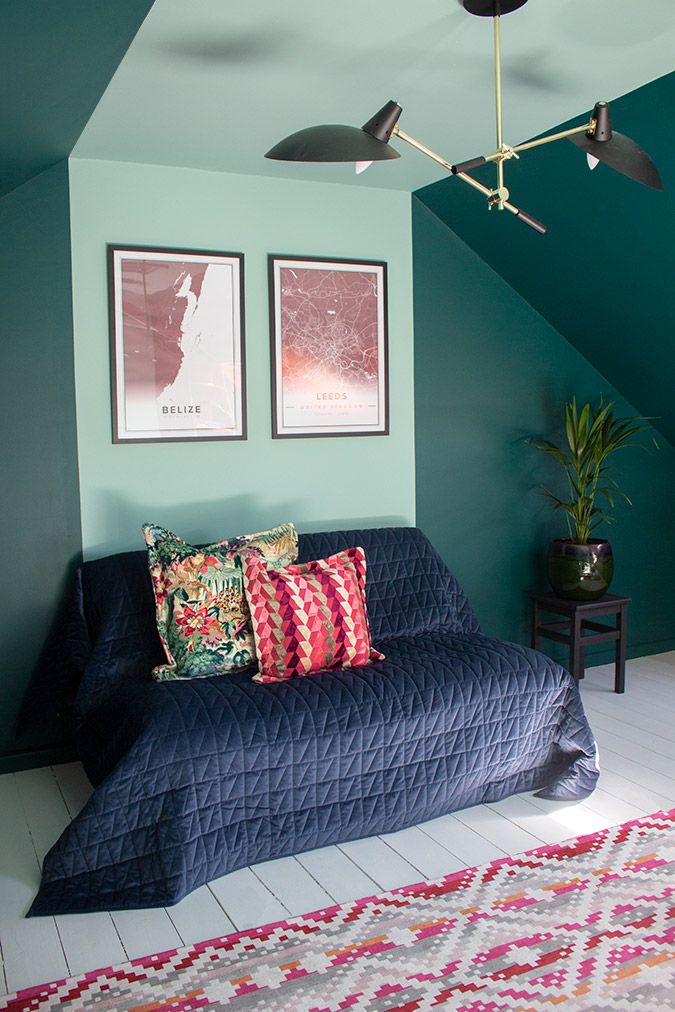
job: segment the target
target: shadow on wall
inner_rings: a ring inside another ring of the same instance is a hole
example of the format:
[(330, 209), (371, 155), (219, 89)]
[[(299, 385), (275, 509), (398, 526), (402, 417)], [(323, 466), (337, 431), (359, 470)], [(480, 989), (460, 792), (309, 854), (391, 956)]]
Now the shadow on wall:
[(276, 503), (271, 497), (266, 501), (261, 494), (245, 494), (227, 497), (217, 500), (194, 501), (163, 508), (160, 497), (129, 496), (113, 491), (100, 492), (98, 507), (102, 528), (110, 532), (110, 537), (104, 542), (94, 543), (87, 548), (86, 556), (89, 560), (118, 552), (145, 548), (140, 526), (147, 521), (169, 529), (191, 544), (206, 544), (267, 529), (281, 523), (293, 522), (300, 533), (307, 532), (409, 525), (405, 518), (398, 516), (371, 516), (363, 518), (304, 518), (303, 489), (299, 488), (298, 500), (283, 499)]
[(188, 542), (194, 544), (212, 543), (243, 534), (253, 533), (293, 519), (298, 510), (298, 503), (286, 501), (272, 505), (261, 500), (261, 496), (250, 494), (235, 495), (217, 500), (190, 501), (164, 508), (159, 494), (131, 496), (108, 490), (98, 493), (98, 510), (102, 518), (100, 527), (110, 533), (106, 541), (89, 545), (86, 552), (87, 559), (100, 558), (117, 552), (138, 550), (145, 548), (141, 529), (142, 523), (149, 522), (167, 528)]
[(343, 530), (354, 530), (384, 527), (411, 527), (410, 520), (400, 516), (369, 516), (364, 518), (338, 518), (298, 522), (296, 525), (300, 533), (308, 533)]

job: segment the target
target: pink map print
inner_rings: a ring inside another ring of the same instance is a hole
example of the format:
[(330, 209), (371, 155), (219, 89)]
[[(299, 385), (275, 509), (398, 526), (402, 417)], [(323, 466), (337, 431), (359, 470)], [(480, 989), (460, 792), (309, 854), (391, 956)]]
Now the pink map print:
[(157, 397), (176, 380), (183, 361), (183, 352), (181, 348), (182, 324), (190, 299), (198, 301), (208, 264), (197, 262), (162, 262), (155, 260), (125, 259), (122, 263), (123, 319), (124, 333), (124, 370), (126, 387), (131, 395)]
[(378, 374), (378, 308), (377, 275), (370, 271), (327, 270), (299, 267), (283, 267), (280, 271), (281, 292), (282, 376), (284, 386), (297, 389), (328, 382), (346, 383), (353, 387), (376, 387)]

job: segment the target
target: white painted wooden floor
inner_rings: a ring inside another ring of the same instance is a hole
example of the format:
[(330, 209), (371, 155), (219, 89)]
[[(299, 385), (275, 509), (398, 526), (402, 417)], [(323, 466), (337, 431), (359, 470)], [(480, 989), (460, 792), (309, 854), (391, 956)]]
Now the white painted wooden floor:
[(0, 776), (0, 994), (275, 920), (442, 875), (458, 869), (619, 823), (661, 809), (675, 808), (675, 651), (629, 662), (626, 695), (614, 695), (611, 665), (590, 669), (582, 685), (584, 705), (599, 744), (602, 771), (597, 791), (583, 803), (566, 804), (542, 801), (529, 794), (469, 809), (396, 833), (326, 848), (245, 868), (202, 887), (172, 908), (25, 919), (24, 915), (38, 887), (41, 860), (67, 824), (83, 806), (91, 789), (79, 763)]

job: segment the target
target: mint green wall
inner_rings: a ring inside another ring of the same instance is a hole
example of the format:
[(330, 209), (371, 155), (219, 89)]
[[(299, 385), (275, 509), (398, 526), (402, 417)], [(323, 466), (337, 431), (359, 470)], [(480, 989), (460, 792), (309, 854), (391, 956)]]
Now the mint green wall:
[[(549, 461), (521, 441), (526, 434), (553, 435), (559, 430), (561, 406), (572, 394), (589, 399), (601, 393), (617, 400), (621, 413), (635, 413), (603, 377), (520, 296), (417, 198), (413, 198), (415, 325), (417, 519), (465, 587), (487, 634), (529, 643), (529, 627), (525, 590), (545, 586), (545, 554), (549, 539), (566, 533), (536, 489), (541, 482), (553, 483), (557, 476)], [(663, 440), (659, 452), (626, 451), (619, 463), (634, 508), (619, 506), (617, 525), (609, 531), (616, 558), (615, 591), (633, 596), (629, 634), (632, 655), (675, 647), (675, 540), (672, 535), (672, 514), (675, 497), (675, 450)], [(551, 287), (559, 293), (560, 280), (551, 280)]]
[[(412, 286), (410, 196), (404, 193), (136, 164), (70, 159), (76, 386), (83, 544), (89, 558), (141, 546), (140, 523), (148, 519), (170, 527), (190, 539), (213, 539), (291, 519), (301, 530), (414, 522), (414, 448)], [(245, 253), (249, 440), (233, 443), (115, 445), (111, 444), (106, 242), (238, 251)], [(276, 440), (271, 439), (267, 265), (268, 252), (387, 260), (389, 267), (390, 429), (389, 437)]]
[(4, 588), (0, 622), (0, 655), (3, 661), (0, 682), (0, 770), (49, 761), (42, 749), (63, 744), (65, 732), (55, 712), (29, 732), (17, 735), (15, 727), (20, 706), (81, 549), (73, 372), (68, 183), (67, 163), (63, 161), (0, 199), (0, 276), (3, 282), (0, 303), (0, 416), (2, 420), (3, 560)]
[[(651, 190), (602, 165), (589, 172), (584, 155), (567, 140), (523, 155), (520, 161), (507, 163), (507, 179), (513, 201), (549, 226), (548, 235), (541, 237), (506, 214), (487, 213), (480, 197), (454, 179), (447, 179), (418, 191), (417, 195), (609, 379), (642, 414), (655, 417), (655, 426), (675, 445), (675, 316), (673, 312), (672, 279), (675, 269), (675, 76), (674, 72), (611, 103), (613, 126), (648, 149), (662, 176), (665, 192)], [(480, 178), (493, 179), (488, 169)], [(583, 121), (583, 111), (574, 123)]]

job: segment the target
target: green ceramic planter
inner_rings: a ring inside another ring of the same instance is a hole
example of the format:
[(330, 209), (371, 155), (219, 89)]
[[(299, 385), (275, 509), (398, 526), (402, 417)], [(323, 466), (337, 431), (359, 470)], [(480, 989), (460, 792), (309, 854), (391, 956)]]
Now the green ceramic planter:
[(608, 591), (613, 575), (613, 559), (611, 546), (608, 541), (600, 539), (592, 539), (586, 544), (579, 544), (567, 539), (554, 539), (550, 546), (548, 563), (549, 579), (552, 588), (558, 596), (565, 599), (581, 601), (601, 598)]

